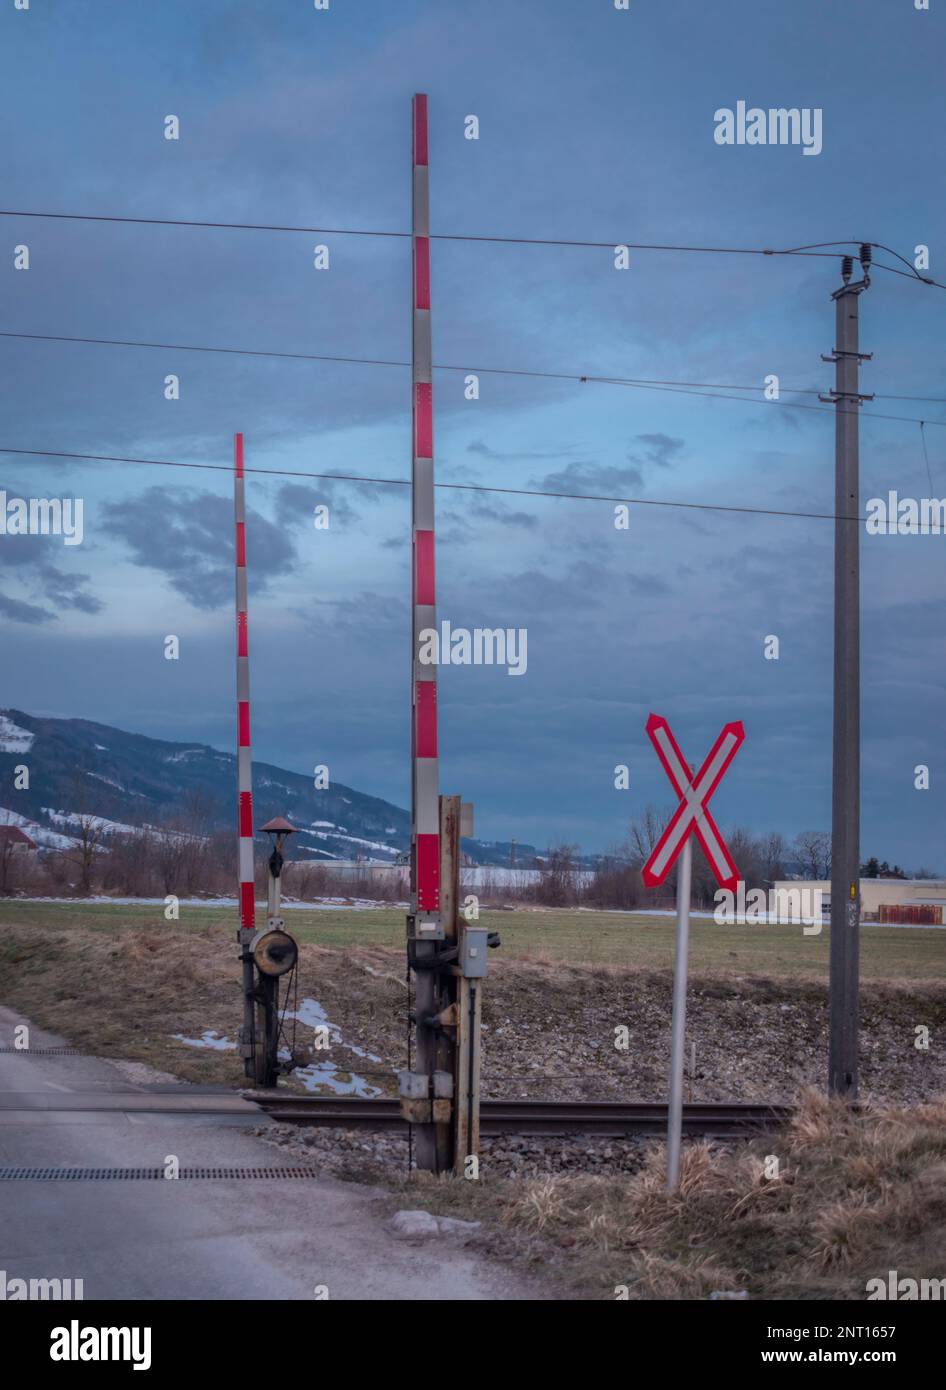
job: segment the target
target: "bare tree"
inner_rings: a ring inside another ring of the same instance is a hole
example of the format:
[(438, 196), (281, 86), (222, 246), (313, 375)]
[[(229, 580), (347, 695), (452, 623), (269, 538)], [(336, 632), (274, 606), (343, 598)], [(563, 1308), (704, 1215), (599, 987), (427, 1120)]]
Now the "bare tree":
[(830, 878), (832, 862), (831, 832), (807, 830), (799, 833), (794, 842), (794, 853), (801, 863), (808, 877), (815, 880), (824, 880)]
[(84, 895), (90, 895), (92, 888), (92, 878), (96, 855), (103, 850), (108, 825), (96, 812), (96, 795), (88, 784), (87, 775), (77, 770), (72, 779), (70, 799), (74, 808), (66, 829), (73, 842), (71, 847), (63, 850), (63, 858), (79, 873), (79, 891)]
[(784, 837), (779, 832), (772, 832), (760, 838), (759, 847), (759, 853), (762, 864), (764, 876), (767, 885), (785, 878), (786, 872), (785, 866), (786, 848)]
[(613, 850), (597, 859), (591, 881), (585, 895), (588, 901), (601, 908), (615, 908), (626, 910), (638, 907), (643, 900), (644, 892), (639, 865), (631, 864), (626, 847)]
[(650, 803), (640, 815), (631, 820), (628, 831), (628, 855), (636, 863), (641, 866), (648, 858), (671, 818), (673, 811), (659, 808)]
[(152, 832), (152, 837), (157, 870), (161, 888), (164, 895), (174, 894), (181, 895), (188, 891), (186, 869), (190, 860), (190, 847), (185, 835), (179, 830), (169, 827), (163, 827), (158, 831)]
[(562, 844), (550, 848), (541, 869), (540, 876), (535, 892), (537, 901), (550, 906), (563, 906), (572, 904), (577, 900), (579, 883), (576, 860), (577, 846)]
[(15, 842), (12, 836), (2, 836), (0, 840), (0, 893), (7, 894), (12, 888), (12, 863), (15, 846)]

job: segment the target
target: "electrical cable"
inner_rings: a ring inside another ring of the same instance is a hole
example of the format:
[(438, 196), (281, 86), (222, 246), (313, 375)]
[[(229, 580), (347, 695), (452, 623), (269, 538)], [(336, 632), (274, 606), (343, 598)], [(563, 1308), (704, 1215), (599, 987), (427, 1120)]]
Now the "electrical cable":
[[(741, 400), (765, 406), (778, 405), (789, 408), (813, 410), (822, 413), (835, 413), (834, 405), (816, 406), (794, 401), (762, 400), (725, 394), (734, 391), (749, 392), (765, 390), (763, 386), (733, 385), (718, 383), (679, 382), (662, 379), (631, 378), (575, 372), (560, 372), (434, 363), (432, 369), (440, 371), (567, 381), (668, 391), (714, 399)], [(0, 330), (0, 338), (92, 345), (325, 362), (344, 364), (409, 368), (412, 363), (399, 359), (380, 359), (324, 354), (314, 354), (129, 340), (103, 339), (79, 336), (22, 333)], [(872, 393), (874, 399), (902, 400), (923, 403), (946, 404), (946, 399), (896, 394)], [(903, 417), (879, 412), (858, 410), (864, 417), (919, 424), (917, 417)], [(817, 388), (782, 387), (789, 394), (822, 395)], [(937, 425), (946, 425), (946, 421), (930, 421)]]
[[(865, 517), (793, 510), (691, 502), (673, 500), (576, 493), (554, 490), (502, 487), (482, 484), (438, 482), (435, 487), (446, 490), (458, 490), (518, 496), (534, 496), (554, 499), (596, 501), (620, 504), (808, 519), (865, 521)], [(0, 446), (0, 452), (16, 455), (88, 461), (171, 467), (232, 473), (231, 465), (149, 459), (126, 456), (111, 456), (47, 450), (32, 450)], [(246, 467), (244, 473), (268, 476), (302, 478), (370, 485), (411, 486), (411, 479), (384, 478), (280, 469), (265, 469)]]
[[(797, 256), (837, 259), (841, 252), (822, 248), (869, 245), (893, 255), (910, 267), (910, 277), (922, 283), (945, 289), (946, 285), (920, 273), (899, 253), (883, 244), (863, 239), (855, 239), (818, 243), (792, 248), (711, 246), (652, 243), (634, 243), (618, 240), (606, 241), (479, 234), (433, 233), (428, 240), (521, 245), (532, 245), (613, 250), (618, 245), (629, 250), (704, 254), (770, 256)], [(0, 216), (132, 225), (145, 225), (205, 229), (244, 230), (284, 233), (410, 239), (413, 233), (381, 229), (364, 229), (268, 223), (246, 223), (191, 219), (142, 217), (112, 214), (85, 214), (17, 209), (0, 209)], [(906, 274), (877, 262), (876, 268)]]

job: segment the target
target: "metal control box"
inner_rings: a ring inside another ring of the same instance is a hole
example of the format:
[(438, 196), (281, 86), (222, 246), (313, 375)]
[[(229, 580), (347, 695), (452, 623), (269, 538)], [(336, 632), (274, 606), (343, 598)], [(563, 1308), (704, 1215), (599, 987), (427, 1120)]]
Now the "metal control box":
[(445, 939), (445, 931), (444, 924), (441, 918), (419, 914), (408, 914), (406, 918), (408, 939), (415, 941), (441, 941)]
[(467, 928), (462, 931), (460, 961), (462, 975), (466, 978), (484, 978), (487, 973), (487, 953), (488, 949), (487, 938), (488, 934), (485, 928)]

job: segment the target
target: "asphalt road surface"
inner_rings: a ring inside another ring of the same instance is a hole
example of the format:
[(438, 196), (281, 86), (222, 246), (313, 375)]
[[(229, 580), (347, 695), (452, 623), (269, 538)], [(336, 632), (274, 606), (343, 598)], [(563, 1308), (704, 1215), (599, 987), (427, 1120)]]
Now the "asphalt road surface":
[[(0, 1270), (11, 1278), (82, 1278), (85, 1300), (134, 1299), (316, 1299), (322, 1286), (330, 1300), (517, 1300), (542, 1296), (524, 1280), (462, 1246), (439, 1239), (410, 1244), (389, 1235), (384, 1226), (395, 1200), (383, 1191), (331, 1180), (199, 1179), (44, 1181), (29, 1178), (0, 1182)], [(12, 1054), (0, 1052), (0, 1168), (163, 1167), (169, 1154), (186, 1166), (290, 1166), (284, 1154), (248, 1131), (267, 1122), (259, 1113), (222, 1099), (226, 1113), (141, 1113), (153, 1087), (133, 1080), (116, 1063), (82, 1056)], [(14, 1046), (14, 1026), (27, 1020), (0, 1006), (0, 1048)], [(30, 1026), (31, 1048), (67, 1045), (64, 1040)], [(162, 1105), (178, 1103), (165, 1086), (155, 1098)]]

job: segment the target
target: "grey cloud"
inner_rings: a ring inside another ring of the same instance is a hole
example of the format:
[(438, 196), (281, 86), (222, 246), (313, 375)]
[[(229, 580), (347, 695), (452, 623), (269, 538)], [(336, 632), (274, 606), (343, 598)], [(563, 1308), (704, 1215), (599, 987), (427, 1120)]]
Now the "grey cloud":
[(627, 586), (631, 591), (640, 595), (648, 595), (667, 594), (671, 592), (671, 588), (667, 581), (656, 575), (652, 574), (642, 575), (632, 574), (626, 577)]
[(639, 452), (629, 452), (627, 457), (631, 463), (646, 465), (650, 464), (663, 468), (669, 468), (684, 446), (684, 441), (661, 433), (643, 433), (636, 436), (636, 441), (645, 447)]
[(60, 569), (48, 559), (51, 548), (57, 546), (57, 553), (62, 550), (62, 542), (57, 536), (26, 535), (8, 539), (0, 551), (0, 565), (16, 572), (19, 579), (34, 595), (53, 607), (55, 611), (7, 597), (2, 611), (14, 622), (45, 622), (54, 620), (62, 610), (72, 609), (92, 614), (101, 611), (103, 604), (88, 590), (89, 576), (83, 573), (71, 573)]
[(55, 615), (46, 609), (14, 599), (0, 593), (0, 612), (11, 621), (21, 623), (44, 623), (54, 620)]
[(284, 526), (300, 525), (307, 527), (312, 527), (314, 508), (318, 505), (327, 505), (330, 509), (330, 519), (342, 525), (351, 525), (357, 521), (360, 514), (343, 495), (336, 495), (336, 485), (327, 484), (316, 487), (293, 483), (283, 485), (279, 490), (276, 500), (276, 515), (278, 523)]
[[(210, 610), (232, 600), (235, 555), (232, 505), (229, 500), (206, 492), (151, 487), (137, 497), (104, 506), (105, 527), (128, 545), (134, 564), (159, 572), (196, 608)], [(295, 553), (285, 530), (253, 511), (247, 513), (247, 547), (254, 592), (263, 593), (275, 577), (286, 573), (295, 561)]]
[(520, 510), (513, 511), (503, 504), (489, 501), (475, 494), (463, 510), (454, 508), (444, 512), (441, 519), (447, 526), (441, 533), (441, 540), (451, 543), (462, 543), (469, 540), (488, 540), (488, 529), (481, 524), (490, 522), (500, 526), (533, 530), (539, 525), (537, 515)]
[(547, 490), (561, 492), (627, 493), (641, 488), (644, 482), (643, 475), (638, 467), (595, 464), (588, 462), (573, 462), (564, 469), (532, 480), (532, 485)]
[(534, 529), (538, 523), (535, 515), (524, 511), (513, 511), (500, 504), (486, 502), (481, 498), (477, 498), (470, 509), (475, 517), (496, 522), (501, 525), (508, 526), (519, 526), (528, 529)]

